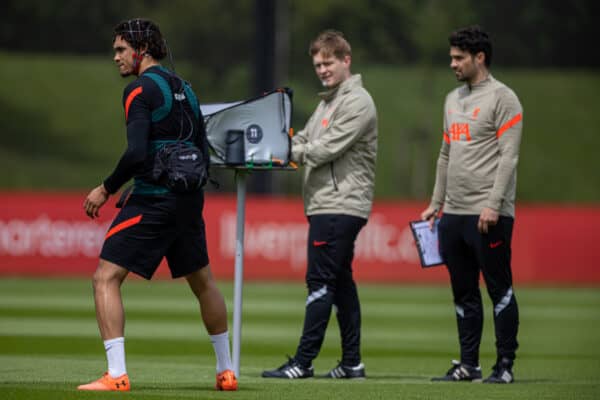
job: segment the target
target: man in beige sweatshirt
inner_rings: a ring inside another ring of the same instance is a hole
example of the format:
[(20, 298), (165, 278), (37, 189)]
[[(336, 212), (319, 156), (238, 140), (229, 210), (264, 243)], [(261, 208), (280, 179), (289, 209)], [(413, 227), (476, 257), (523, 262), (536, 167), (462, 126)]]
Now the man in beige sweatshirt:
[(443, 208), (439, 229), (440, 251), (449, 271), (455, 306), (461, 352), (460, 361), (455, 361), (446, 375), (432, 380), (453, 381), (481, 381), (482, 375), (479, 365), (479, 347), (482, 335), (483, 312), (479, 281), (481, 271), (494, 306), (494, 316), (497, 358), (492, 374), (483, 382), (490, 383), (510, 383), (514, 380), (513, 365), (518, 345), (517, 334), (519, 321), (518, 308), (512, 285), (511, 258), (511, 242), (514, 219), (516, 183), (516, 173), (522, 129), (522, 107), (514, 92), (490, 74), (492, 47), (488, 34), (476, 26), (457, 30), (449, 37), (451, 65), (457, 79), (465, 84), (447, 94), (444, 109), (443, 138), (438, 160), (435, 185), (430, 205), (421, 215), (423, 220), (433, 220)]
[(305, 211), (309, 222), (308, 245), (308, 262), (306, 276), (308, 291), (303, 332), (295, 356), (277, 369), (263, 372), (262, 377), (287, 379), (306, 378), (314, 376), (312, 361), (319, 353), (333, 306), (335, 304), (342, 342), (342, 355), (340, 364), (327, 373), (324, 377), (349, 379), (366, 377), (360, 351), (361, 316), (359, 299), (352, 272), (355, 238), (366, 223), (372, 207), (377, 149), (377, 117), (374, 102), (362, 85), (361, 76), (350, 74), (351, 47), (340, 32), (326, 30), (314, 40), (309, 50), (317, 76), (326, 90), (320, 94), (321, 101), (305, 126), (292, 140), (292, 160), (304, 166), (303, 192)]

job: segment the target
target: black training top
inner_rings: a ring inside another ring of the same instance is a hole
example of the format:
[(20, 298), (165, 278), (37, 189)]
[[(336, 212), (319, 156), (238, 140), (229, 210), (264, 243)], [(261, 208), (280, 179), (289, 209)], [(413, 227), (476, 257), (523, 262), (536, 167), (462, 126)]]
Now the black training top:
[(135, 178), (136, 193), (157, 194), (169, 192), (167, 188), (158, 186), (149, 180), (152, 168), (154, 154), (159, 147), (166, 142), (177, 140), (192, 142), (203, 152), (208, 164), (208, 146), (203, 117), (200, 111), (198, 101), (189, 84), (162, 66), (152, 66), (124, 89), (123, 100), (127, 132), (127, 147), (112, 174), (104, 180), (104, 186), (109, 193), (114, 193), (131, 178)]

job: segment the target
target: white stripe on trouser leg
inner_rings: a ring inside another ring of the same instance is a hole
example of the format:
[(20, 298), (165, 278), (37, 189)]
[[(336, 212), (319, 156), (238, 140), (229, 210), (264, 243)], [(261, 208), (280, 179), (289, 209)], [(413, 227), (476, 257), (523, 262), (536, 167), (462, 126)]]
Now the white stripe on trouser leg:
[(311, 293), (307, 298), (306, 305), (307, 306), (313, 302), (326, 295), (327, 293), (327, 286), (324, 285), (322, 288), (316, 291)]
[(513, 294), (512, 286), (511, 288), (510, 286), (505, 295), (501, 300), (494, 308), (494, 312), (497, 317), (501, 311), (502, 312), (508, 305), (509, 304)]
[(464, 318), (464, 308), (456, 304), (455, 305), (456, 313), (462, 318)]

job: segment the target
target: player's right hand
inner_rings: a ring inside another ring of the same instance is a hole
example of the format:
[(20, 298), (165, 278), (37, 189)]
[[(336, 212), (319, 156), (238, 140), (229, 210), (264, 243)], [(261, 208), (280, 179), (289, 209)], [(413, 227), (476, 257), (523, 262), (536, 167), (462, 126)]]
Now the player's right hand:
[(109, 194), (102, 183), (101, 185), (95, 188), (89, 193), (84, 202), (83, 207), (86, 213), (89, 217), (93, 219), (99, 216), (99, 210), (104, 204), (108, 200)]

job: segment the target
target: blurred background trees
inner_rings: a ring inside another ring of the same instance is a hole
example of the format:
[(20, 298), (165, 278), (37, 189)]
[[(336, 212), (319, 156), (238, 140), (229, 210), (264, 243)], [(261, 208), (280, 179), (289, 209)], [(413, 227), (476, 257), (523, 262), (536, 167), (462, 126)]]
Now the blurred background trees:
[[(424, 58), (432, 58), (439, 63), (446, 63), (446, 54), (437, 50), (445, 50), (445, 42), (438, 39), (447, 37), (448, 29), (471, 23), (479, 23), (492, 32), (498, 63), (505, 66), (533, 67), (542, 66), (571, 67), (600, 67), (600, 54), (594, 50), (600, 30), (594, 19), (600, 9), (599, 3), (592, 0), (572, 0), (568, 2), (553, 0), (532, 0), (524, 2), (517, 0), (492, 1), (470, 0), (331, 0), (313, 1), (291, 0), (173, 0), (169, 1), (145, 0), (109, 0), (95, 1), (73, 0), (4, 0), (0, 6), (0, 47), (7, 50), (48, 52), (68, 54), (107, 54), (107, 39), (117, 21), (135, 16), (144, 16), (158, 20), (177, 54), (207, 67), (219, 77), (240, 63), (247, 63), (254, 55), (254, 33), (262, 28), (259, 23), (264, 22), (255, 14), (257, 9), (269, 14), (269, 8), (275, 8), (278, 24), (288, 26), (291, 60), (304, 60), (308, 44), (315, 34), (326, 27), (335, 27), (351, 38), (356, 58), (386, 64), (413, 64)], [(305, 68), (297, 69), (298, 63), (290, 63), (291, 73), (306, 73)]]
[[(330, 27), (343, 31), (353, 45), (353, 71), (361, 74), (377, 105), (380, 119), (380, 147), (377, 196), (425, 199), (431, 190), (441, 128), (441, 106), (445, 93), (457, 84), (448, 69), (447, 35), (455, 28), (477, 23), (492, 33), (494, 48), (492, 72), (516, 90), (525, 106), (525, 129), (520, 174), (526, 180), (519, 188), (519, 196), (527, 200), (600, 200), (600, 189), (586, 189), (582, 186), (600, 187), (593, 158), (580, 156), (598, 145), (598, 118), (592, 109), (598, 102), (600, 55), (595, 48), (600, 29), (593, 18), (600, 10), (597, 2), (590, 0), (555, 1), (399, 0), (332, 0), (312, 1), (290, 0), (137, 0), (121, 1), (47, 0), (4, 0), (0, 5), (0, 72), (4, 79), (0, 92), (0, 168), (25, 163), (32, 152), (45, 157), (45, 171), (23, 169), (0, 178), (1, 188), (88, 188), (106, 174), (124, 147), (120, 95), (123, 85), (111, 63), (111, 28), (120, 20), (139, 16), (157, 20), (174, 55), (174, 67), (193, 83), (203, 103), (245, 99), (281, 85), (295, 89), (294, 128), (300, 129), (316, 105), (318, 86), (307, 52), (309, 43), (319, 31)], [(252, 189), (257, 192), (298, 194), (299, 174), (275, 174), (252, 179)], [(584, 174), (572, 184), (578, 190), (542, 189), (535, 183)], [(568, 145), (562, 140), (566, 132), (575, 138)], [(229, 178), (223, 175), (226, 189), (233, 188)], [(569, 170), (553, 169), (558, 163)], [(49, 149), (37, 142), (53, 144)]]

